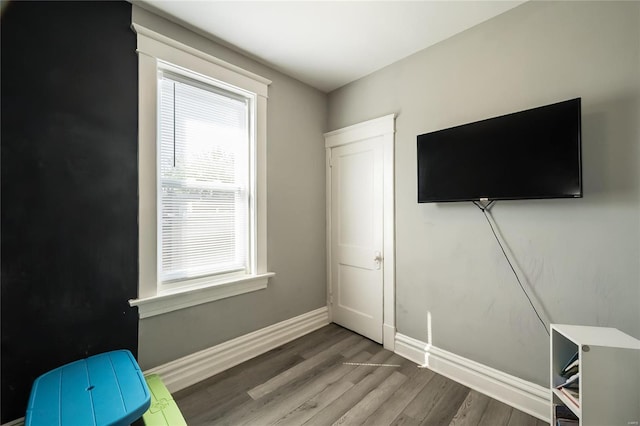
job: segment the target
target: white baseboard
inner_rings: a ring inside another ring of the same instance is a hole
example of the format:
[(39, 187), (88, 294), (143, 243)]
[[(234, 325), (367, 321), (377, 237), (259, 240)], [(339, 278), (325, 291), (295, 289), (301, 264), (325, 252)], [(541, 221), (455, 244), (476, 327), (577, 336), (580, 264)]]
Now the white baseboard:
[(423, 342), (396, 332), (395, 339), (395, 353), (421, 366), (425, 365), (426, 353), (428, 345)]
[(395, 353), (418, 364), (426, 367), (453, 380), (487, 395), (544, 421), (550, 422), (550, 394), (548, 389), (539, 385), (524, 380), (420, 341), (398, 333), (395, 338)]
[(174, 392), (185, 388), (230, 368), (329, 324), (329, 318), (327, 306), (318, 309), (267, 327), (159, 366), (143, 372), (146, 374), (159, 374), (169, 391)]
[(2, 426), (24, 426), (25, 422), (25, 417), (20, 417), (22, 418), (16, 419), (7, 423), (2, 424)]

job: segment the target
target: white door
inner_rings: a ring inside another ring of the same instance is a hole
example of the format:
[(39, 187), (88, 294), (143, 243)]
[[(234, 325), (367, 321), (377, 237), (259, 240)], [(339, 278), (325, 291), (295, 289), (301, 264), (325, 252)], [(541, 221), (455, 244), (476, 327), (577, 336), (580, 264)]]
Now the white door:
[(380, 135), (368, 139), (332, 148), (330, 152), (330, 212), (331, 216), (330, 255), (330, 298), (333, 321), (382, 344), (383, 335), (383, 139)]

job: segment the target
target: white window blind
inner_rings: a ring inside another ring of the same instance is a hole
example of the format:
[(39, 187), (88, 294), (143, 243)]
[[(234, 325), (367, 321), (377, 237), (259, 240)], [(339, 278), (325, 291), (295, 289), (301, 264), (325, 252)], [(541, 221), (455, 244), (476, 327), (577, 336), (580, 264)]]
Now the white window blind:
[(160, 277), (163, 284), (190, 278), (230, 273), (238, 271), (248, 272), (250, 239), (249, 206), (250, 99), (234, 93), (162, 71), (159, 77), (159, 136), (160, 142), (159, 193), (159, 254), (161, 258)]

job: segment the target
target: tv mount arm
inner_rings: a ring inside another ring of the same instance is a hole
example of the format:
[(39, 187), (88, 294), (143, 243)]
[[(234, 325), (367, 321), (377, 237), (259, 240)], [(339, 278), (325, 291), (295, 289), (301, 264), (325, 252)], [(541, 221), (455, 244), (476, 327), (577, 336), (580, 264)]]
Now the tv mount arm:
[(473, 201), (473, 202), (478, 208), (484, 212), (489, 211), (496, 201), (497, 200), (493, 200), (489, 201), (490, 200), (486, 198), (482, 198), (478, 201)]

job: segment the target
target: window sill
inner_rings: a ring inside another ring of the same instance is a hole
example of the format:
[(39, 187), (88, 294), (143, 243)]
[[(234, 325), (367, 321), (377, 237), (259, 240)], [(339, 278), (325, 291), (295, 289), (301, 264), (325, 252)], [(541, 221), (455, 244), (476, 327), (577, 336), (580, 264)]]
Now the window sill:
[(276, 274), (271, 272), (262, 274), (239, 277), (224, 282), (198, 287), (189, 287), (165, 293), (161, 293), (151, 297), (128, 300), (131, 307), (137, 306), (139, 311), (139, 318), (142, 319), (222, 299), (266, 288), (267, 284), (269, 278)]

